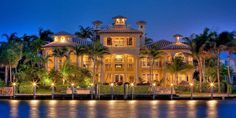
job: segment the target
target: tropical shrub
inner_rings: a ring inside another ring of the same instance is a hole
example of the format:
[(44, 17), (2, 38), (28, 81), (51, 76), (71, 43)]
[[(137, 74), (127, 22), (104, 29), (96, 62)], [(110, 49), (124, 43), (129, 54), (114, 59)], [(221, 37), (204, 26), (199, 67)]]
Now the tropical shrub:
[(4, 81), (0, 79), (0, 87), (6, 86), (5, 85)]

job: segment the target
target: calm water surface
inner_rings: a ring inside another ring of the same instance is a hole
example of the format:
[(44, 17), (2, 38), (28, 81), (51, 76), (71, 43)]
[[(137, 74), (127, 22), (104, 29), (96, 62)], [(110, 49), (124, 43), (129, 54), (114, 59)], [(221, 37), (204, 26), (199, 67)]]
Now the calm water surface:
[(21, 100), (0, 100), (0, 118), (16, 117), (21, 118), (48, 118), (46, 117), (53, 118), (236, 118), (236, 101), (218, 101), (214, 100), (208, 101), (150, 101), (95, 101), (93, 100), (89, 101), (67, 100)]

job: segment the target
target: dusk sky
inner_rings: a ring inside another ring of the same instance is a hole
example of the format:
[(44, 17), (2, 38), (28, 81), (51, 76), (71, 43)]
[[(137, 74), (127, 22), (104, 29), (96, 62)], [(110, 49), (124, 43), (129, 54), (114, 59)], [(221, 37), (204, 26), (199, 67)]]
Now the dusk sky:
[[(72, 33), (79, 30), (78, 25), (87, 26), (91, 26), (91, 22), (95, 20), (99, 20), (103, 21), (104, 25), (110, 25), (112, 22), (112, 16), (121, 15), (128, 17), (128, 24), (135, 28), (137, 27), (135, 23), (139, 20), (144, 20), (147, 22), (146, 31), (148, 36), (156, 40), (163, 39), (173, 40), (172, 35), (178, 33), (187, 36), (193, 33), (200, 33), (206, 26), (217, 31), (223, 31), (225, 30), (232, 31), (236, 30), (236, 0), (0, 0), (0, 34), (16, 32), (18, 36), (25, 34), (37, 34), (39, 28), (49, 29), (54, 32), (61, 31), (66, 31)], [(0, 41), (5, 41), (4, 37), (0, 36)]]

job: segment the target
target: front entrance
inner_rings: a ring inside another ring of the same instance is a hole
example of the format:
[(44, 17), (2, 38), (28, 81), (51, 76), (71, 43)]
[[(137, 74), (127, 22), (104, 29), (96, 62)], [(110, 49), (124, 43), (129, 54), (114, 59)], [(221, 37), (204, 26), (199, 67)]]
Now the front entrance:
[(124, 74), (115, 74), (115, 83), (123, 83), (124, 79)]

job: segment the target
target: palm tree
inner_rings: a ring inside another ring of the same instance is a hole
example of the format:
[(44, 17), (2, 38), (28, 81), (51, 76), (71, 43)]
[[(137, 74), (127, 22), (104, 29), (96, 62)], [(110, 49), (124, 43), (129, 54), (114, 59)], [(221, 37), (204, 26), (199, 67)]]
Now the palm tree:
[(63, 48), (55, 48), (54, 47), (52, 56), (54, 56), (54, 62), (55, 70), (58, 70), (58, 64), (57, 66), (58, 62), (58, 58), (59, 60), (59, 67), (60, 69), (62, 65), (62, 61), (63, 57), (66, 57), (68, 60), (69, 50), (69, 49), (65, 47), (61, 47)]
[(197, 61), (197, 69), (199, 73), (199, 80), (200, 84), (199, 91), (202, 92), (202, 82), (205, 81), (205, 77), (204, 70), (205, 61), (206, 56), (211, 54), (210, 49), (211, 51), (210, 41), (216, 38), (216, 33), (211, 31), (207, 28), (205, 28), (203, 32), (204, 33), (198, 34), (200, 35), (194, 34), (193, 34), (189, 37), (185, 37), (183, 42), (189, 46), (192, 53), (192, 57)]
[(42, 41), (49, 43), (47, 42), (52, 42), (53, 40), (54, 39), (50, 36), (55, 33), (53, 33), (53, 32), (49, 30), (50, 29), (45, 30), (42, 28), (40, 28), (39, 31), (39, 39), (44, 40)]
[(228, 64), (227, 62), (228, 66), (227, 64), (228, 78), (228, 86), (229, 84), (228, 91), (228, 95), (230, 93), (232, 86), (233, 83), (231, 79), (231, 75), (230, 72), (231, 74), (230, 63), (231, 59), (231, 55), (234, 50), (235, 53), (236, 47), (236, 39), (233, 37), (235, 37), (235, 33), (229, 33), (228, 36), (229, 40), (230, 39), (232, 40), (230, 41), (226, 44), (226, 49), (225, 49), (227, 52), (227, 60)]
[(87, 54), (88, 54), (90, 59), (92, 59), (93, 63), (93, 83), (95, 83), (96, 77), (96, 71), (97, 65), (99, 62), (99, 60), (101, 64), (102, 63), (102, 59), (105, 54), (109, 54), (109, 52), (108, 48), (105, 47), (98, 41), (95, 42), (87, 46)]
[(174, 82), (173, 78), (175, 78), (177, 85), (178, 83), (178, 73), (184, 73), (192, 69), (193, 67), (193, 66), (185, 62), (184, 61), (183, 57), (174, 57), (171, 63), (167, 63), (166, 66), (166, 70), (170, 73), (174, 74), (173, 75), (171, 82), (173, 83)]
[(2, 61), (5, 66), (5, 83), (7, 83), (8, 77), (8, 68), (9, 66), (9, 70), (10, 82), (14, 81), (12, 79), (13, 75), (12, 77), (12, 68), (16, 68), (20, 59), (21, 59), (22, 55), (22, 44), (21, 39), (16, 36), (16, 33), (13, 33), (9, 35), (5, 34), (2, 35), (5, 37), (6, 37), (8, 42), (2, 45), (1, 48), (2, 46), (1, 52), (2, 50), (1, 55)]
[[(83, 45), (77, 45), (74, 47), (74, 51), (76, 55), (76, 61), (78, 68), (80, 65), (79, 57), (81, 56), (82, 59), (83, 57), (83, 55), (86, 54), (86, 49), (85, 51), (86, 47)], [(83, 65), (83, 63), (81, 60), (81, 65)]]
[(232, 32), (221, 32), (217, 37), (215, 41), (212, 43), (215, 43), (214, 50), (216, 51), (217, 63), (217, 69), (216, 67), (217, 75), (218, 89), (218, 93), (222, 92), (221, 91), (221, 89), (220, 82), (221, 84), (220, 73), (220, 65), (221, 67), (220, 60), (220, 55), (221, 51), (225, 50), (226, 49), (228, 44), (231, 43), (232, 39), (233, 40), (234, 33)]
[(150, 78), (149, 82), (153, 82), (153, 68), (155, 60), (159, 59), (163, 56), (164, 52), (160, 51), (159, 51), (155, 48), (147, 48), (146, 45), (143, 49), (142, 48), (140, 52), (141, 58), (147, 58), (150, 64), (149, 69), (150, 74)]
[(93, 32), (92, 28), (88, 27), (83, 28), (85, 27), (81, 26), (78, 26), (80, 27), (80, 31), (75, 33), (75, 34), (78, 38), (85, 39), (89, 38), (90, 40), (93, 36)]

